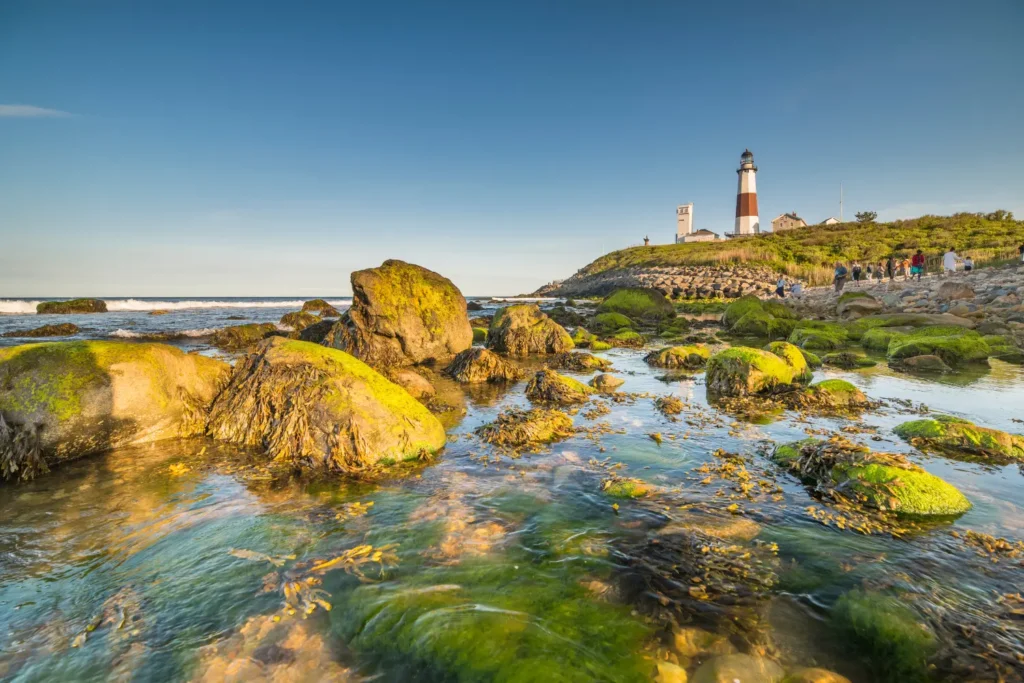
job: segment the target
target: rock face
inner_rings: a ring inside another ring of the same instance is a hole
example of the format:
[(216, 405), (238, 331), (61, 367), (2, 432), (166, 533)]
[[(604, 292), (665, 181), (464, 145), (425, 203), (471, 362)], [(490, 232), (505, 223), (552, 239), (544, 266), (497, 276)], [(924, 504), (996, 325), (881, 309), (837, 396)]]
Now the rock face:
[(500, 309), (492, 320), (488, 334), (487, 347), (493, 350), (514, 355), (525, 355), (533, 353), (547, 354), (560, 353), (574, 348), (574, 343), (567, 331), (539, 310), (536, 304), (519, 304)]
[(300, 332), (308, 327), (317, 323), (321, 322), (319, 317), (311, 313), (304, 311), (286, 313), (280, 320), (280, 325), (289, 327), (296, 332)]
[(340, 316), (339, 312), (333, 305), (322, 299), (315, 299), (304, 302), (301, 311), (311, 313), (321, 318), (336, 318)]
[(325, 340), (325, 344), (346, 352), (374, 367), (402, 366), (449, 359), (472, 345), (473, 335), (464, 297), (449, 279), (419, 266), (396, 260), (387, 260), (380, 267), (354, 272), (351, 277), (353, 296), (352, 306), (334, 327)]
[(640, 288), (629, 288), (615, 291), (600, 303), (598, 307), (598, 313), (618, 313), (638, 322), (657, 323), (663, 319), (676, 316), (674, 308), (662, 292), (654, 289)]
[(95, 313), (107, 312), (107, 307), (104, 301), (97, 299), (75, 299), (64, 301), (54, 301), (42, 302), (37, 305), (37, 314), (72, 314)]
[(138, 344), (125, 342), (85, 341), (41, 343), (0, 349), (0, 413), (7, 425), (7, 436), (0, 435), (0, 478), (26, 479), (52, 465), (110, 448), (203, 433), (207, 409), (231, 370), (228, 364), (161, 344)]
[(306, 342), (272, 336), (238, 362), (228, 384), (211, 408), (208, 432), (211, 436), (231, 443), (263, 449), (276, 460), (291, 464), (300, 469), (355, 472), (378, 466), (431, 455), (445, 446), (445, 430), (435, 416), (403, 389), (347, 353)]
[(515, 382), (525, 377), (525, 371), (517, 365), (484, 348), (474, 347), (459, 353), (443, 372), (460, 383), (482, 383)]
[(1, 336), (6, 337), (29, 338), (36, 338), (66, 336), (76, 335), (81, 331), (79, 327), (71, 323), (61, 323), (63, 324), (47, 325), (29, 330), (17, 330), (5, 333)]
[(934, 418), (911, 421), (898, 426), (893, 430), (898, 436), (920, 448), (936, 450), (942, 452), (957, 452), (1001, 460), (1024, 460), (1024, 436), (1016, 435), (996, 430), (978, 426), (968, 421), (948, 415), (939, 415)]
[(808, 439), (800, 442), (777, 447), (772, 457), (777, 462), (802, 479), (823, 488), (842, 491), (867, 507), (895, 512), (900, 515), (927, 516), (952, 516), (962, 514), (972, 507), (960, 491), (948, 483), (916, 466), (897, 454), (875, 453), (866, 448), (841, 439), (826, 441)]
[(405, 389), (413, 397), (419, 399), (429, 398), (436, 394), (436, 389), (426, 378), (411, 369), (405, 368), (398, 368), (389, 372), (387, 378), (391, 381)]
[(654, 367), (673, 369), (681, 368), (688, 369), (697, 369), (703, 367), (711, 356), (710, 349), (702, 344), (671, 347), (649, 353), (644, 359), (646, 363)]
[(211, 342), (214, 346), (224, 351), (233, 352), (244, 350), (252, 346), (267, 337), (279, 333), (278, 327), (271, 323), (252, 323), (243, 325), (231, 326), (217, 330), (212, 336)]
[(526, 396), (533, 401), (537, 401), (566, 404), (583, 403), (589, 399), (590, 394), (594, 393), (594, 389), (571, 378), (563, 376), (551, 370), (542, 370), (531, 379), (526, 388)]
[(744, 396), (752, 394), (770, 393), (787, 387), (797, 380), (802, 373), (778, 355), (764, 350), (746, 347), (734, 347), (720, 352), (712, 356), (707, 363), (706, 376), (706, 385), (709, 392), (720, 396)]

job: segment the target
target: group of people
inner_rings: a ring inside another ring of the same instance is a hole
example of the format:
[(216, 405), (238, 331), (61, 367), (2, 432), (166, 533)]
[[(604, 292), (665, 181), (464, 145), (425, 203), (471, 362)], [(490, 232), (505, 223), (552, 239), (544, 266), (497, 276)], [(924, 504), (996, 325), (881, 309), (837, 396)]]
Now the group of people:
[[(853, 262), (849, 267), (840, 261), (835, 264), (834, 277), (835, 291), (841, 291), (849, 278), (855, 283), (863, 281), (888, 279), (892, 281), (899, 277), (908, 280), (915, 278), (920, 281), (926, 270), (926, 257), (920, 248), (910, 257), (898, 257), (891, 254), (884, 264), (880, 261), (874, 264), (868, 263), (866, 268), (859, 262)], [(946, 275), (955, 273), (961, 264), (965, 273), (970, 273), (974, 268), (973, 259), (969, 256), (961, 258), (956, 252), (952, 246), (942, 255), (942, 273)], [(1021, 248), (1022, 259), (1024, 259), (1024, 244)]]

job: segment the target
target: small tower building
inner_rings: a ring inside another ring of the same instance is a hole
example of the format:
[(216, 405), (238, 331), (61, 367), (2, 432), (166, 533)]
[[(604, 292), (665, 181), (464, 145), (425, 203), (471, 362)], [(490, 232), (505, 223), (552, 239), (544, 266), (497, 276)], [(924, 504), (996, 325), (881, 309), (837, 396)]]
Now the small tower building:
[(754, 164), (753, 155), (748, 148), (742, 155), (740, 167), (737, 171), (738, 177), (738, 187), (734, 236), (752, 235), (760, 233), (756, 187), (756, 174), (758, 169)]
[(694, 204), (691, 202), (677, 207), (677, 226), (676, 243), (686, 242), (685, 237), (693, 233), (693, 210)]

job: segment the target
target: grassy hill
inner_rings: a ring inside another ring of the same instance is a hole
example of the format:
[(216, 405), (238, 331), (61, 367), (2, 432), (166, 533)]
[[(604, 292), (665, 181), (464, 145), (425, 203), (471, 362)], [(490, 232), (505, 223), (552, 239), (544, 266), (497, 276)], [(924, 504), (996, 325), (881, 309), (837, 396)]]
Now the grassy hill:
[(1017, 247), (1024, 242), (1024, 221), (1013, 220), (1012, 214), (1000, 211), (989, 214), (961, 213), (946, 217), (931, 215), (885, 223), (844, 223), (831, 226), (813, 226), (775, 234), (771, 233), (714, 243), (677, 244), (630, 248), (606, 254), (582, 269), (580, 275), (585, 276), (628, 267), (684, 266), (738, 264), (765, 265), (811, 284), (825, 284), (831, 281), (835, 262), (858, 260), (864, 262), (884, 261), (889, 255), (908, 256), (920, 247), (929, 258), (929, 269), (937, 268), (942, 253), (952, 245), (960, 255), (971, 255), (978, 264), (1017, 258)]

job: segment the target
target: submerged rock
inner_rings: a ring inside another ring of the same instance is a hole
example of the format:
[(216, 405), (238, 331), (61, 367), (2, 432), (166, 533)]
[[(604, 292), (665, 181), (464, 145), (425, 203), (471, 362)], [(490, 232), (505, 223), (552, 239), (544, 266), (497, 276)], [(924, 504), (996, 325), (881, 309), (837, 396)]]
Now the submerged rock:
[(401, 366), (448, 359), (471, 346), (474, 337), (467, 313), (466, 302), (458, 288), (447, 278), (419, 266), (396, 260), (387, 260), (379, 267), (352, 273), (353, 304), (335, 325), (325, 340), (325, 344), (346, 352), (374, 367)]
[(606, 360), (585, 352), (564, 352), (554, 356), (548, 363), (550, 367), (558, 369), (581, 373), (591, 372), (597, 370), (605, 370), (610, 369), (612, 364)]
[(898, 454), (875, 453), (866, 448), (838, 438), (827, 441), (809, 439), (777, 447), (772, 456), (773, 460), (802, 479), (815, 484), (820, 492), (849, 498), (868, 507), (903, 515), (926, 516), (952, 516), (962, 514), (971, 508), (971, 503), (954, 486), (916, 466)]
[(908, 358), (901, 361), (900, 366), (907, 370), (919, 372), (940, 373), (947, 373), (953, 371), (939, 356), (928, 354)]
[(837, 367), (845, 369), (852, 369), (873, 367), (878, 364), (873, 360), (854, 352), (848, 351), (839, 351), (841, 352), (828, 353), (821, 357), (822, 365)]
[(211, 344), (224, 351), (233, 352), (248, 349), (269, 336), (281, 333), (273, 323), (252, 323), (243, 325), (225, 327), (214, 332), (211, 338)]
[(735, 653), (716, 657), (702, 664), (695, 672), (690, 683), (734, 683), (738, 681), (742, 683), (778, 683), (784, 675), (783, 669), (776, 663), (768, 659), (751, 655)]
[(710, 393), (722, 396), (745, 396), (751, 394), (771, 393), (791, 386), (801, 374), (795, 368), (778, 355), (764, 350), (747, 347), (733, 347), (715, 354), (708, 360), (706, 374), (706, 385)]
[(946, 415), (939, 415), (934, 418), (906, 422), (894, 428), (894, 433), (917, 447), (949, 452), (957, 452), (999, 459), (1011, 459), (1024, 460), (1024, 436), (1018, 435), (978, 426), (966, 420)]
[(313, 299), (305, 302), (300, 311), (311, 313), (316, 315), (320, 318), (336, 318), (341, 316), (340, 312), (332, 305), (323, 299)]
[(304, 311), (286, 313), (280, 320), (279, 324), (283, 326), (289, 327), (296, 332), (300, 332), (306, 328), (322, 321), (319, 317), (311, 313)]
[(444, 373), (456, 381), (464, 383), (505, 382), (515, 382), (525, 377), (525, 371), (515, 364), (484, 348), (474, 347), (460, 352), (445, 369)]
[[(646, 338), (636, 331), (627, 329), (628, 330), (622, 330), (606, 338), (605, 341), (608, 345), (618, 347), (640, 349), (646, 344)], [(601, 350), (600, 342), (595, 342), (591, 344), (592, 350)]]
[(613, 393), (626, 382), (623, 379), (606, 373), (595, 376), (589, 383), (589, 386), (602, 393)]
[(548, 443), (574, 435), (572, 419), (562, 411), (542, 409), (523, 410), (510, 408), (500, 414), (495, 421), (477, 429), (476, 433), (486, 442), (499, 446), (518, 449)]
[(493, 350), (519, 356), (534, 353), (549, 354), (565, 352), (574, 348), (574, 344), (568, 332), (545, 314), (534, 304), (517, 304), (499, 310), (492, 320), (488, 333), (487, 347)]
[(711, 355), (710, 349), (701, 343), (696, 345), (678, 346), (671, 347), (649, 353), (644, 359), (647, 364), (655, 367), (673, 369), (677, 368), (694, 369), (703, 367)]
[(0, 429), (0, 478), (25, 480), (63, 461), (117, 447), (203, 433), (207, 408), (231, 371), (226, 363), (161, 344), (98, 341), (40, 343), (0, 349), (0, 413), (7, 426)]
[(7, 332), (0, 336), (7, 337), (32, 338), (67, 336), (78, 334), (81, 331), (79, 327), (71, 323), (61, 323), (63, 324), (46, 325), (36, 328), (28, 330), (18, 330)]
[(37, 314), (78, 314), (107, 312), (107, 308), (106, 304), (103, 300), (83, 298), (63, 301), (48, 301), (39, 303), (36, 308)]
[(614, 498), (627, 499), (632, 499), (641, 498), (647, 495), (651, 492), (652, 488), (649, 484), (640, 479), (615, 476), (604, 481), (602, 485), (602, 491), (607, 495)]
[(526, 396), (532, 401), (536, 401), (569, 404), (586, 402), (595, 390), (588, 386), (576, 380), (546, 369), (536, 373), (526, 387)]
[(598, 313), (617, 313), (627, 316), (632, 320), (654, 323), (666, 318), (675, 317), (675, 310), (671, 303), (661, 292), (654, 289), (638, 288), (618, 289), (604, 299), (598, 306)]
[(406, 391), (348, 353), (309, 343), (273, 336), (237, 363), (228, 385), (212, 406), (208, 431), (211, 436), (231, 443), (263, 449), (274, 459), (302, 469), (354, 472), (376, 466), (429, 456), (444, 447), (447, 438), (440, 421)]

